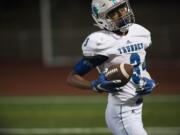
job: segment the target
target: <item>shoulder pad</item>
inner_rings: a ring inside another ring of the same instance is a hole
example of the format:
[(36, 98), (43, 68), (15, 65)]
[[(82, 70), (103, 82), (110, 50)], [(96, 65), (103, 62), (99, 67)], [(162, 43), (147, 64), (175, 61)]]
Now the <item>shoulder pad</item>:
[(129, 29), (130, 34), (134, 36), (140, 36), (144, 37), (149, 36), (151, 35), (150, 31), (145, 28), (142, 26), (137, 24), (133, 24)]
[(132, 36), (136, 37), (140, 37), (144, 38), (144, 41), (145, 49), (149, 47), (152, 43), (151, 39), (151, 35), (150, 31), (145, 28), (142, 26), (137, 24), (133, 24), (129, 29), (129, 33), (130, 31), (129, 35)]
[(87, 56), (93, 56), (97, 54), (103, 54), (102, 52), (107, 49), (111, 47), (112, 47), (112, 45), (113, 37), (109, 36), (108, 33), (109, 32), (103, 31), (97, 31), (99, 32), (95, 32), (89, 35), (83, 43), (82, 46), (82, 50), (84, 55)]

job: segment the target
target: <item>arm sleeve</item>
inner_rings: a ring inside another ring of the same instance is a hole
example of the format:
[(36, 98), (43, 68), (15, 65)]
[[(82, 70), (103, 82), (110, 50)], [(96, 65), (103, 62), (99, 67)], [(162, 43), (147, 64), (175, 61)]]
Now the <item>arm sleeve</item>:
[(85, 57), (85, 56), (75, 65), (73, 71), (74, 69), (74, 73), (79, 75), (82, 76), (86, 74), (90, 71), (97, 66), (98, 66), (105, 62), (108, 58), (107, 56), (99, 55), (95, 55), (97, 56), (93, 56)]

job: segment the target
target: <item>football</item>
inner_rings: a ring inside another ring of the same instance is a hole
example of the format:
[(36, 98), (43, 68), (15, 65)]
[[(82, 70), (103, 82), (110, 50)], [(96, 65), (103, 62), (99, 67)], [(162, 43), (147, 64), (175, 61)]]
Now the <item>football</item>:
[(120, 64), (115, 64), (110, 66), (105, 74), (106, 79), (109, 80), (120, 80), (120, 86), (123, 86), (128, 83), (133, 73), (133, 66), (130, 64), (122, 63)]

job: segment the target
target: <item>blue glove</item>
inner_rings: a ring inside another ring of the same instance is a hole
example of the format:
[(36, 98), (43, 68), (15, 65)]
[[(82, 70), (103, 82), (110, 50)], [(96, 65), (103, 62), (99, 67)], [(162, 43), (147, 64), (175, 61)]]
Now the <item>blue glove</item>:
[(97, 79), (99, 80), (95, 80), (91, 82), (91, 87), (94, 91), (99, 92), (103, 92), (112, 93), (117, 92), (121, 90), (120, 88), (120, 84), (119, 81), (121, 80), (108, 81), (105, 79), (105, 75), (104, 74), (100, 74), (99, 78)]
[(143, 87), (142, 85), (141, 89), (136, 92), (137, 94), (137, 95), (141, 96), (145, 95), (150, 94), (155, 87), (156, 85), (154, 80), (152, 79), (151, 79), (144, 77), (143, 79), (142, 77), (143, 83)]

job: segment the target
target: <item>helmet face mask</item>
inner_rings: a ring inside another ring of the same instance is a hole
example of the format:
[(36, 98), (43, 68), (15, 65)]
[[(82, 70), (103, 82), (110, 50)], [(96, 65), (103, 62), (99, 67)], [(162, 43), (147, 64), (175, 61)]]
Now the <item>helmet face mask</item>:
[(134, 23), (135, 21), (134, 15), (132, 10), (130, 6), (128, 1), (126, 0), (93, 0), (92, 5), (92, 16), (95, 21), (97, 26), (98, 26), (102, 29), (105, 29), (111, 31), (119, 31), (123, 32), (128, 30), (128, 27)]

